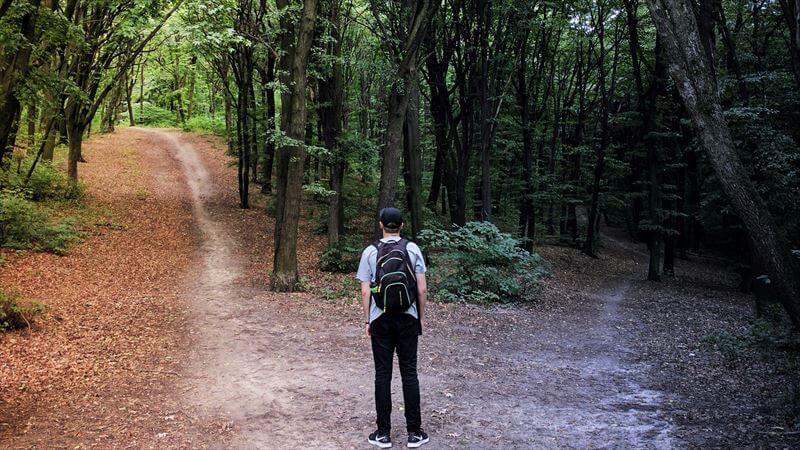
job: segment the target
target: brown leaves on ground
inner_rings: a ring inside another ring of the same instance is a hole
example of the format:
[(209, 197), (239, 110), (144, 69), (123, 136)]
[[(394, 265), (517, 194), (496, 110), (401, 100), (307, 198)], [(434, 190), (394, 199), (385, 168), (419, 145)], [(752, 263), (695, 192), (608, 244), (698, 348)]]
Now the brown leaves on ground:
[(33, 328), (0, 335), (0, 441), (10, 440), (16, 446), (78, 442), (102, 447), (112, 441), (135, 447), (139, 445), (138, 436), (154, 434), (150, 418), (169, 406), (158, 403), (165, 392), (165, 382), (179, 370), (185, 313), (177, 287), (192, 254), (189, 225), (190, 215), (179, 198), (162, 184), (171, 177), (179, 177), (181, 173), (160, 173), (153, 169), (161, 155), (150, 153), (147, 141), (125, 130), (86, 141), (83, 153), (88, 163), (80, 166), (82, 180), (88, 185), (86, 201), (94, 214), (89, 222), (90, 235), (63, 257), (40, 253), (6, 254), (7, 261), (0, 269), (0, 285), (48, 305), (48, 314), (38, 317)]

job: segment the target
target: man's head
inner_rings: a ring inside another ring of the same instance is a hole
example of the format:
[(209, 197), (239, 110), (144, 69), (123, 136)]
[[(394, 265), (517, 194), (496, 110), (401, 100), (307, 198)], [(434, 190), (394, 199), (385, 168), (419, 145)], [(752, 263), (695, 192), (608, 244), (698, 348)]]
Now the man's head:
[(380, 226), (384, 233), (393, 234), (398, 234), (403, 227), (403, 220), (401, 210), (392, 207), (382, 208), (379, 214), (379, 218)]

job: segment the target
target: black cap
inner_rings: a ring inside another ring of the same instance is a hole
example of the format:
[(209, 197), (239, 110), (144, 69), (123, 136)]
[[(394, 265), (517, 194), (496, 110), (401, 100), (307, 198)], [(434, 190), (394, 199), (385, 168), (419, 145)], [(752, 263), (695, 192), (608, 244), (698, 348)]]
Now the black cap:
[(403, 224), (403, 220), (401, 212), (398, 208), (388, 207), (382, 209), (379, 214), (379, 219), (383, 226), (390, 229), (397, 229)]

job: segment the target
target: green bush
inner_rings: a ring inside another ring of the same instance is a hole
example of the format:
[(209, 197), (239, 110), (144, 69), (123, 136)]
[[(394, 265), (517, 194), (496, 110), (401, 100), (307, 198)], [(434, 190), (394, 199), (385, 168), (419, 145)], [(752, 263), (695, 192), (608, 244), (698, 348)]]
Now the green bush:
[(493, 302), (504, 303), (535, 300), (541, 279), (550, 274), (545, 260), (535, 253), (530, 253), (521, 248), (518, 241), (509, 234), (500, 232), (496, 226), (487, 222), (471, 222), (453, 231), (439, 230), (423, 230), (420, 234), (420, 240), (428, 254), (430, 266), (429, 277), (431, 290), (435, 298), (442, 301)]
[(54, 221), (49, 210), (41, 207), (26, 199), (20, 192), (11, 190), (2, 190), (0, 194), (0, 246), (17, 249), (30, 249), (40, 251), (48, 251), (60, 254), (65, 253), (70, 243), (80, 237), (69, 220)]
[(20, 304), (18, 296), (8, 294), (0, 290), (0, 331), (5, 331), (23, 328), (29, 326), (33, 316), (44, 313), (46, 309), (41, 303), (33, 302), (27, 307)]
[(323, 253), (320, 260), (322, 270), (331, 272), (346, 273), (354, 272), (357, 269), (360, 259), (361, 252), (363, 248), (360, 238), (356, 236), (342, 236), (337, 243), (327, 248)]
[(35, 201), (50, 200), (78, 200), (83, 194), (83, 185), (79, 183), (74, 183), (70, 181), (65, 173), (55, 167), (47, 161), (39, 161), (34, 171), (26, 182), (27, 171), (34, 159), (29, 157), (21, 164), (22, 170), (18, 172), (12, 168), (0, 173), (0, 185), (21, 193), (27, 199)]
[(144, 108), (142, 112), (138, 106), (139, 105), (134, 106), (134, 117), (137, 124), (146, 126), (157, 127), (173, 127), (177, 125), (175, 113), (164, 108), (162, 108), (147, 102), (143, 104)]
[(183, 128), (185, 131), (202, 132), (214, 134), (220, 136), (225, 136), (226, 133), (224, 117), (197, 116), (193, 116), (187, 120)]

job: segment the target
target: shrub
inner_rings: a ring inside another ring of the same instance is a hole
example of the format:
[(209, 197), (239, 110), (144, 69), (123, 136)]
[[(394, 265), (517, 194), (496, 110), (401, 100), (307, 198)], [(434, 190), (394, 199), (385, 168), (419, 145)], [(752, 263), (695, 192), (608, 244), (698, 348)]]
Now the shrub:
[(4, 170), (0, 176), (0, 185), (5, 186), (22, 194), (28, 199), (36, 201), (49, 200), (77, 200), (83, 195), (83, 185), (71, 182), (65, 174), (47, 161), (39, 161), (34, 171), (26, 182), (27, 171), (34, 159), (30, 156), (20, 165), (24, 169), (19, 172), (15, 170)]
[(193, 116), (186, 121), (183, 128), (186, 131), (202, 132), (214, 134), (220, 136), (225, 136), (226, 133), (224, 117), (197, 116)]
[(532, 301), (536, 297), (541, 279), (550, 273), (545, 261), (537, 253), (530, 253), (521, 248), (518, 241), (509, 234), (500, 232), (496, 226), (487, 222), (471, 222), (452, 231), (440, 230), (423, 230), (420, 234), (420, 242), (424, 244), (430, 260), (429, 284), (435, 298), (442, 301), (495, 302), (507, 303), (521, 301)]
[(44, 313), (46, 309), (41, 303), (33, 302), (27, 306), (21, 305), (18, 296), (8, 294), (0, 290), (0, 331), (5, 331), (23, 328), (29, 326), (33, 316)]
[(176, 116), (173, 112), (150, 103), (144, 103), (144, 108), (141, 112), (138, 106), (134, 106), (134, 116), (137, 124), (156, 127), (172, 127), (176, 125)]
[(360, 256), (363, 249), (360, 238), (356, 236), (342, 236), (337, 243), (329, 247), (323, 252), (320, 262), (322, 270), (331, 272), (346, 273), (354, 272), (357, 268), (360, 260)]
[(42, 251), (49, 251), (59, 254), (63, 254), (71, 242), (79, 237), (78, 233), (74, 230), (71, 221), (65, 220), (54, 222), (51, 213), (46, 209), (40, 207), (28, 200), (19, 191), (3, 190), (0, 194), (0, 246), (18, 249), (30, 249)]

